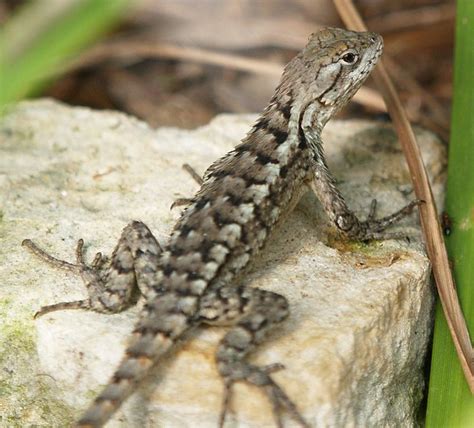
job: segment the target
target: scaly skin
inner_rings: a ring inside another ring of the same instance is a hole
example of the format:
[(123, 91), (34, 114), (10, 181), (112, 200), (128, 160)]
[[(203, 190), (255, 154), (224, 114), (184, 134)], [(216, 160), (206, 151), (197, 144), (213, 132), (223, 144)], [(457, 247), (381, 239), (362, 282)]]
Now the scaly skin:
[(89, 291), (89, 299), (43, 307), (38, 316), (53, 310), (72, 308), (90, 309), (101, 312), (118, 312), (132, 304), (133, 289), (138, 286), (146, 300), (123, 360), (108, 384), (80, 419), (77, 427), (101, 427), (121, 405), (160, 358), (186, 331), (203, 323), (233, 326), (220, 343), (216, 355), (217, 366), (226, 386), (223, 407), (218, 423), (223, 426), (234, 381), (245, 381), (262, 388), (271, 401), (278, 426), (282, 426), (281, 411), (286, 410), (304, 427), (309, 426), (284, 392), (272, 379), (270, 373), (281, 365), (259, 368), (246, 362), (246, 355), (263, 341), (267, 332), (289, 315), (288, 303), (282, 295), (240, 285), (242, 273), (252, 258), (264, 245), (276, 223), (292, 209), (305, 189), (309, 187), (316, 193), (329, 217), (341, 232), (351, 238), (362, 240), (385, 238), (384, 229), (410, 212), (417, 202), (384, 219), (375, 220), (372, 215), (363, 223), (348, 209), (327, 168), (320, 137), (324, 125), (352, 96), (365, 80), (381, 54), (383, 45), (381, 37), (372, 33), (359, 33), (329, 27), (312, 35), (307, 45), (286, 67), (279, 85), (269, 104), (248, 135), (238, 146), (208, 169), (201, 187), (181, 216), (163, 251), (145, 224), (133, 222), (124, 229), (118, 245), (110, 259), (98, 255), (91, 266), (85, 265), (82, 256), (82, 240), (78, 245), (76, 265), (52, 258), (27, 239), (24, 244), (40, 257), (57, 266), (81, 274)]

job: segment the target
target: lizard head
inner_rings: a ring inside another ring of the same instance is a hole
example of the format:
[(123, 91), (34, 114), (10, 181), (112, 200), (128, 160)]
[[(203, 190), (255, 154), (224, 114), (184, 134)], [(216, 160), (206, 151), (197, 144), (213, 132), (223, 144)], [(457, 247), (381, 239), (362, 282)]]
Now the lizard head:
[(367, 32), (356, 32), (335, 28), (326, 28), (311, 35), (305, 48), (287, 65), (282, 81), (287, 93), (291, 93), (294, 102), (300, 106), (299, 110), (304, 113), (309, 107), (315, 125), (321, 128), (332, 115), (346, 104), (363, 83), (375, 65), (383, 50), (383, 40), (378, 34)]

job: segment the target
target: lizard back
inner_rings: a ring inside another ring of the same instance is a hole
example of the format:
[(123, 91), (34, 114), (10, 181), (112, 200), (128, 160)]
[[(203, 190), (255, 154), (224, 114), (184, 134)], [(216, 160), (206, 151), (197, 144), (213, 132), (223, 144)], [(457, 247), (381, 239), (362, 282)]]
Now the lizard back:
[[(263, 246), (276, 222), (294, 206), (306, 181), (322, 173), (328, 188), (323, 188), (320, 199), (324, 199), (324, 192), (334, 192), (333, 183), (327, 173), (320, 141), (320, 132), (325, 124), (352, 96), (361, 85), (373, 67), (382, 51), (382, 39), (375, 34), (328, 28), (312, 35), (307, 45), (285, 68), (280, 84), (266, 109), (248, 135), (235, 149), (212, 165), (205, 174), (204, 183), (175, 226), (169, 242), (154, 264), (144, 266), (136, 281), (147, 281), (146, 301), (135, 328), (124, 358), (108, 384), (79, 422), (79, 426), (101, 426), (133, 391), (149, 370), (183, 333), (203, 321), (199, 319), (200, 304), (213, 287), (233, 284), (232, 280), (244, 269), (258, 250)], [(249, 341), (245, 350), (238, 350), (243, 342), (224, 341), (218, 354), (220, 375), (231, 377), (252, 369), (248, 364), (234, 368), (256, 342), (257, 334), (251, 330), (239, 329), (239, 338)], [(272, 319), (268, 326), (283, 320), (288, 313), (286, 301), (283, 296), (271, 296), (262, 290), (257, 304), (271, 303), (267, 306), (260, 306)], [(280, 391), (261, 370), (258, 375), (265, 377), (267, 384)], [(279, 397), (291, 410), (291, 401)], [(336, 204), (342, 200), (337, 194)], [(213, 321), (208, 315), (205, 321)], [(300, 416), (300, 424), (306, 425)]]

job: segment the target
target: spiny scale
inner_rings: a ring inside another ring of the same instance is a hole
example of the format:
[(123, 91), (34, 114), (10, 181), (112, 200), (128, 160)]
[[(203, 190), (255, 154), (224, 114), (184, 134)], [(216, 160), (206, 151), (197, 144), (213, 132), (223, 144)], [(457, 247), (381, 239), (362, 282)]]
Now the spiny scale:
[(224, 425), (234, 382), (245, 381), (260, 387), (271, 401), (278, 426), (282, 426), (281, 414), (284, 409), (303, 427), (309, 426), (287, 395), (271, 378), (271, 373), (279, 364), (261, 368), (246, 363), (246, 355), (265, 339), (266, 332), (289, 315), (288, 302), (281, 295), (240, 285), (242, 273), (254, 255), (264, 244), (277, 222), (292, 209), (304, 190), (309, 186), (316, 193), (328, 215), (340, 231), (350, 237), (363, 240), (387, 237), (382, 232), (386, 227), (411, 212), (415, 202), (392, 215), (380, 220), (359, 221), (346, 205), (326, 165), (320, 135), (325, 124), (351, 97), (361, 85), (375, 64), (382, 51), (382, 41), (379, 35), (328, 28), (312, 35), (307, 45), (286, 67), (280, 83), (268, 106), (243, 142), (207, 170), (201, 188), (184, 211), (173, 232), (169, 242), (163, 250), (145, 225), (134, 221), (126, 227), (110, 260), (99, 255), (90, 267), (82, 261), (82, 246), (78, 246), (77, 265), (62, 262), (49, 256), (28, 240), (24, 244), (48, 263), (82, 274), (90, 298), (77, 302), (62, 303), (42, 308), (39, 314), (66, 308), (87, 308), (101, 312), (118, 312), (133, 303), (133, 290), (138, 287), (146, 300), (123, 360), (108, 384), (78, 422), (78, 426), (97, 427), (103, 425), (120, 406), (164, 353), (189, 329), (203, 323), (233, 325), (216, 350), (217, 367), (226, 387), (219, 424)]

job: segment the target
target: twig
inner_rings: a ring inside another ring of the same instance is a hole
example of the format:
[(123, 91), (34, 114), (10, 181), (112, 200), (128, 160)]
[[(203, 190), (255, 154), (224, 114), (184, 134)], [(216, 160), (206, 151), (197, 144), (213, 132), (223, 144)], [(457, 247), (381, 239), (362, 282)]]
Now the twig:
[[(435, 204), (428, 178), (413, 131), (407, 119), (393, 85), (382, 62), (374, 72), (374, 77), (386, 101), (388, 109), (395, 125), (408, 164), (417, 198), (427, 202), (420, 206), (420, 218), (428, 254), (431, 261), (434, 275), (443, 309), (456, 350), (467, 382), (472, 393), (474, 393), (474, 352), (465, 320), (463, 315), (450, 269), (447, 254)], [(366, 28), (351, 0), (333, 0), (336, 7), (342, 19), (348, 27), (358, 31), (366, 31)]]
[[(103, 44), (86, 52), (77, 60), (72, 62), (67, 66), (67, 70), (82, 68), (109, 58), (116, 60), (131, 61), (145, 57), (156, 57), (191, 61), (225, 67), (243, 71), (280, 77), (283, 70), (283, 64), (260, 60), (228, 53), (223, 53), (192, 47), (183, 47), (165, 43), (133, 42), (126, 42), (112, 42)], [(355, 102), (382, 112), (386, 111), (385, 105), (381, 96), (375, 91), (369, 88), (363, 87), (354, 98)]]
[(391, 12), (383, 16), (379, 16), (368, 20), (367, 25), (368, 27), (377, 32), (382, 31), (386, 32), (397, 31), (401, 31), (412, 27), (416, 27), (434, 25), (439, 25), (440, 22), (449, 21), (454, 21), (455, 17), (455, 4), (438, 4), (436, 5), (431, 5), (414, 9)]
[[(67, 70), (77, 69), (88, 67), (98, 62), (111, 59), (115, 61), (133, 61), (148, 57), (153, 57), (192, 61), (201, 63), (208, 64), (259, 74), (264, 74), (279, 77), (283, 70), (283, 65), (278, 63), (260, 60), (228, 53), (223, 53), (192, 47), (183, 47), (165, 43), (154, 43), (138, 41), (116, 41), (102, 44), (88, 51), (67, 66)], [(367, 87), (362, 87), (354, 98), (355, 102), (380, 112), (387, 112), (383, 99), (378, 92)], [(419, 94), (436, 115), (437, 119), (440, 115), (441, 108), (436, 100), (432, 100), (420, 86), (414, 87), (418, 84), (409, 76), (404, 75), (402, 81)], [(437, 121), (431, 120), (426, 114), (420, 113), (420, 121), (447, 140), (448, 134), (445, 119)]]

